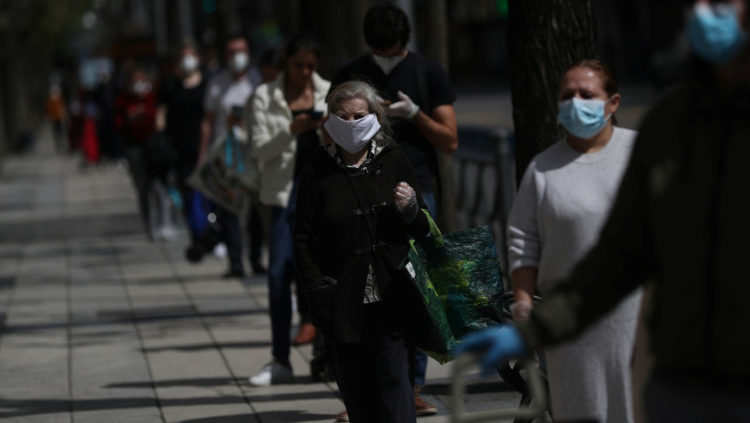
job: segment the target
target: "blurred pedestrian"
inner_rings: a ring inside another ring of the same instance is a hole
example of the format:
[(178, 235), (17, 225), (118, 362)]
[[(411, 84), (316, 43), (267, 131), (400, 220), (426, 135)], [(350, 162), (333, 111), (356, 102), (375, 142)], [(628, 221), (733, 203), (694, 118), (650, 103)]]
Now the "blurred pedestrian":
[(59, 86), (52, 86), (49, 92), (49, 96), (46, 101), (45, 106), (45, 114), (52, 125), (55, 148), (58, 153), (62, 152), (64, 139), (66, 113), (65, 102)]
[[(634, 144), (636, 132), (615, 126), (615, 115), (621, 100), (614, 77), (608, 66), (597, 60), (583, 60), (569, 67), (562, 77), (558, 92), (559, 120), (567, 132), (566, 137), (535, 157), (527, 169), (514, 202), (509, 219), (510, 261), (514, 299), (511, 309), (515, 323), (526, 321), (533, 307), (532, 296), (538, 292), (545, 296), (594, 245), (611, 206)], [(633, 422), (630, 393), (630, 362), (640, 301), (640, 291), (631, 295), (603, 319), (574, 341), (545, 350), (552, 414), (556, 422), (579, 421)]]
[[(187, 219), (194, 192), (185, 182), (197, 165), (201, 143), (201, 124), (204, 113), (203, 104), (205, 93), (206, 81), (201, 72), (199, 55), (197, 50), (193, 44), (187, 43), (181, 48), (175, 71), (176, 78), (168, 80), (160, 94), (158, 116), (158, 121), (163, 123), (165, 129), (177, 152), (177, 182), (183, 201), (185, 214)], [(200, 234), (191, 233), (191, 237), (194, 241)]]
[(414, 312), (420, 302), (409, 276), (400, 266), (409, 251), (408, 235), (418, 238), (426, 237), (429, 231), (428, 219), (419, 209), (426, 207), (419, 190), (416, 175), (406, 155), (391, 138), (382, 101), (372, 86), (360, 81), (342, 83), (330, 93), (325, 128), (334, 143), (315, 151), (305, 167), (300, 180), (295, 235), (296, 258), (302, 285), (309, 300), (313, 322), (323, 334), (333, 364), (335, 377), (351, 422), (415, 422), (414, 394), (409, 363), (410, 339), (417, 327)]
[(143, 221), (147, 236), (152, 240), (159, 238), (159, 220), (162, 214), (160, 209), (153, 209), (159, 204), (154, 202), (153, 178), (149, 171), (147, 150), (149, 138), (154, 134), (156, 126), (156, 97), (152, 90), (151, 80), (144, 70), (136, 67), (129, 76), (130, 83), (127, 91), (120, 94), (115, 100), (114, 121), (116, 130), (121, 133), (126, 141), (126, 154), (128, 165), (136, 190), (140, 213)]
[(643, 119), (633, 152), (611, 211), (596, 245), (570, 273), (532, 312), (527, 323), (495, 327), (470, 335), (456, 351), (485, 350), (483, 362), (486, 366), (576, 337), (647, 281), (652, 283), (651, 304), (647, 320), (654, 365), (644, 393), (647, 419), (651, 422), (750, 422), (750, 390), (746, 382), (750, 374), (750, 342), (746, 334), (750, 321), (750, 309), (745, 304), (750, 288), (746, 281), (746, 242), (750, 236), (749, 207), (744, 198), (750, 179), (746, 170), (750, 146), (750, 50), (747, 43), (748, 1), (709, 2), (697, 1), (688, 15), (687, 35), (696, 57), (686, 80), (657, 103)]
[[(383, 96), (387, 104), (385, 110), (392, 127), (394, 139), (405, 152), (415, 170), (422, 194), (432, 216), (437, 217), (440, 204), (441, 177), (438, 165), (438, 151), (453, 153), (458, 146), (457, 125), (453, 103), (456, 97), (447, 74), (437, 63), (417, 53), (408, 51), (407, 46), (411, 32), (409, 20), (404, 11), (393, 4), (379, 3), (369, 8), (364, 19), (364, 37), (370, 51), (341, 68), (331, 82), (334, 87), (343, 82), (354, 79), (366, 81), (375, 87)], [(415, 354), (415, 382), (417, 415), (429, 415), (437, 412), (437, 408), (420, 397), (419, 392), (426, 379), (427, 355), (418, 349)]]
[[(227, 132), (227, 124), (233, 106), (243, 107), (260, 80), (256, 72), (251, 72), (250, 63), (250, 51), (248, 43), (244, 37), (237, 35), (233, 35), (226, 41), (225, 50), (227, 69), (221, 71), (211, 78), (208, 84), (204, 99), (204, 115), (201, 126), (201, 141), (198, 160), (202, 160), (211, 141)], [(220, 225), (229, 236), (222, 240), (226, 247), (229, 264), (229, 268), (223, 277), (230, 278), (244, 278), (245, 272), (242, 257), (242, 237), (238, 217), (229, 211), (217, 206), (216, 211)]]
[(325, 108), (325, 99), (330, 83), (317, 74), (320, 52), (316, 41), (305, 35), (294, 35), (288, 42), (284, 50), (284, 70), (273, 82), (260, 85), (249, 101), (249, 129), (251, 133), (251, 150), (261, 169), (260, 188), (260, 202), (270, 208), (271, 220), (269, 239), (269, 263), (268, 274), (270, 315), (272, 324), (273, 358), (258, 374), (249, 378), (252, 385), (265, 385), (292, 382), (293, 372), (289, 362), (291, 313), (291, 283), (296, 273), (293, 258), (293, 224), (298, 177), (302, 168), (310, 156), (321, 143), (318, 131)]

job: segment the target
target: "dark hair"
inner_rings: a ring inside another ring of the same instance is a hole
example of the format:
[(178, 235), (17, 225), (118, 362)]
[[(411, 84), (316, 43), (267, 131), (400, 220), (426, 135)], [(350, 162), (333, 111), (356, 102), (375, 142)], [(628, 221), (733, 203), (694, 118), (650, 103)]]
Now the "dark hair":
[(610, 67), (600, 60), (596, 59), (584, 59), (567, 67), (563, 73), (563, 75), (567, 74), (570, 70), (577, 68), (586, 68), (598, 73), (602, 82), (602, 86), (606, 93), (611, 96), (619, 92), (617, 82), (613, 72)]
[(269, 47), (264, 50), (261, 54), (259, 60), (259, 66), (272, 66), (276, 68), (282, 68), (280, 49), (275, 47)]
[(394, 5), (386, 3), (380, 3), (374, 5), (369, 8), (365, 16), (364, 23), (364, 35), (366, 42), (371, 48), (382, 49), (386, 49), (400, 43), (404, 46), (408, 43), (410, 36), (411, 30), (408, 18), (404, 11), (398, 7)]
[(284, 49), (284, 58), (287, 60), (296, 53), (302, 50), (311, 51), (319, 60), (321, 52), (318, 42), (311, 36), (307, 34), (295, 34), (288, 40)]
[[(563, 73), (563, 76), (573, 69), (578, 68), (584, 68), (589, 69), (599, 74), (602, 83), (602, 87), (610, 97), (619, 92), (617, 81), (611, 68), (599, 59), (584, 59), (567, 67)], [(616, 116), (613, 114), (611, 118), (613, 124), (617, 124)]]
[(239, 39), (245, 40), (243, 41), (248, 42), (247, 38), (243, 32), (235, 30), (230, 32), (225, 35), (223, 45), (225, 46), (230, 42)]

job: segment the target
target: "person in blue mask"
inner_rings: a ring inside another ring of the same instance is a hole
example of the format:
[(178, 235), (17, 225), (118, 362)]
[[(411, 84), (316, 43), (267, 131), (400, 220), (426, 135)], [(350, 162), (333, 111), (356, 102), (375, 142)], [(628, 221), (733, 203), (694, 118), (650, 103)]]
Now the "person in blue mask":
[[(687, 34), (695, 56), (687, 79), (658, 102), (642, 120), (633, 151), (609, 215), (595, 245), (527, 315), (526, 322), (497, 326), (468, 335), (456, 350), (456, 355), (469, 351), (480, 352), (485, 367), (575, 338), (617, 308), (619, 303), (647, 282), (651, 285), (651, 307), (646, 311), (650, 348), (655, 362), (643, 394), (648, 422), (750, 422), (750, 391), (747, 381), (750, 376), (750, 340), (746, 334), (750, 321), (750, 308), (745, 304), (750, 292), (746, 267), (747, 241), (750, 237), (750, 204), (745, 199), (750, 178), (746, 168), (750, 150), (750, 53), (746, 39), (748, 3), (742, 0), (722, 2), (697, 1), (688, 15)], [(570, 379), (567, 386), (574, 387), (582, 381)]]
[[(525, 321), (532, 308), (532, 296), (538, 292), (545, 296), (585, 253), (595, 244), (630, 156), (637, 132), (616, 126), (614, 115), (622, 99), (610, 68), (600, 60), (582, 60), (569, 67), (562, 77), (558, 93), (559, 107), (558, 118), (567, 133), (566, 137), (535, 157), (527, 169), (512, 208), (509, 221), (510, 263), (515, 301), (511, 308), (516, 322)], [(633, 413), (630, 404), (630, 355), (633, 345), (641, 295), (637, 292), (600, 322), (590, 328), (578, 339), (545, 351), (552, 413), (556, 421), (599, 421), (633, 423)]]

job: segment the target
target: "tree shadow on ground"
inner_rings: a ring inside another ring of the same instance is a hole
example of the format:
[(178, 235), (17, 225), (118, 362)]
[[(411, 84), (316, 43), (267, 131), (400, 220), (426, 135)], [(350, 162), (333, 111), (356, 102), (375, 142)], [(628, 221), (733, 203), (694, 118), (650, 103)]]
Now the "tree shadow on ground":
[[(308, 422), (323, 421), (330, 422), (335, 418), (335, 414), (323, 414), (309, 413), (304, 411), (292, 410), (283, 410), (281, 411), (272, 411), (257, 413), (256, 418), (260, 421), (281, 421), (290, 423), (301, 422)], [(251, 416), (247, 414), (241, 414), (239, 415), (220, 416), (186, 420), (183, 420), (182, 423), (246, 423), (251, 420)]]
[[(238, 385), (245, 388), (254, 389), (245, 378), (234, 379), (232, 378), (190, 378), (186, 379), (174, 379), (159, 381), (143, 381), (116, 383), (109, 384), (104, 387), (114, 389), (137, 389), (157, 387), (158, 388), (181, 387), (213, 387), (233, 385)], [(297, 392), (277, 394), (257, 395), (248, 395), (248, 399), (253, 402), (277, 401), (308, 400), (338, 398), (338, 394), (323, 388), (325, 386), (320, 382), (314, 382), (310, 376), (296, 376), (294, 385), (299, 385), (320, 384), (322, 390), (307, 392)]]
[(219, 348), (266, 348), (271, 346), (271, 341), (244, 341), (242, 342), (219, 342), (218, 344), (210, 343), (206, 343), (187, 345), (181, 345), (160, 347), (144, 348), (141, 349), (142, 352), (149, 353), (167, 351), (190, 351), (209, 350)]
[[(516, 391), (511, 386), (501, 381), (494, 381), (490, 382), (473, 382), (466, 387), (466, 394), (480, 394), (500, 392), (507, 392)], [(435, 384), (427, 384), (422, 388), (421, 392), (425, 394), (436, 395), (451, 395), (451, 390), (452, 388), (450, 383), (439, 383)]]
[[(0, 419), (26, 416), (61, 413), (125, 409), (144, 408), (155, 408), (210, 405), (242, 405), (248, 402), (292, 401), (299, 400), (331, 399), (336, 397), (329, 391), (314, 391), (316, 392), (250, 396), (246, 399), (241, 396), (197, 397), (174, 399), (163, 398), (157, 399), (150, 397), (119, 398), (79, 399), (70, 400), (66, 399), (37, 399), (21, 400), (0, 398)], [(322, 415), (308, 414), (303, 411), (290, 411), (262, 413), (273, 421), (298, 422), (326, 418), (331, 419), (333, 415)], [(270, 418), (276, 413), (290, 413), (287, 420), (284, 415), (277, 418)], [(224, 422), (217, 416), (216, 420), (205, 420), (207, 421)]]

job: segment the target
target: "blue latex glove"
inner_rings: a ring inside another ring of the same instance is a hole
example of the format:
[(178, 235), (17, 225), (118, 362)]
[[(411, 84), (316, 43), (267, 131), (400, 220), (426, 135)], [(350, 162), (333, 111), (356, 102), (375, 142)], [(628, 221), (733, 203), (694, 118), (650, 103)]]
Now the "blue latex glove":
[(511, 325), (499, 325), (489, 327), (479, 331), (474, 332), (466, 336), (453, 350), (454, 355), (459, 355), (468, 352), (482, 352), (483, 354), (481, 361), (482, 366), (485, 372), (489, 372), (499, 364), (512, 358), (520, 357), (526, 353), (526, 348), (516, 327)]

